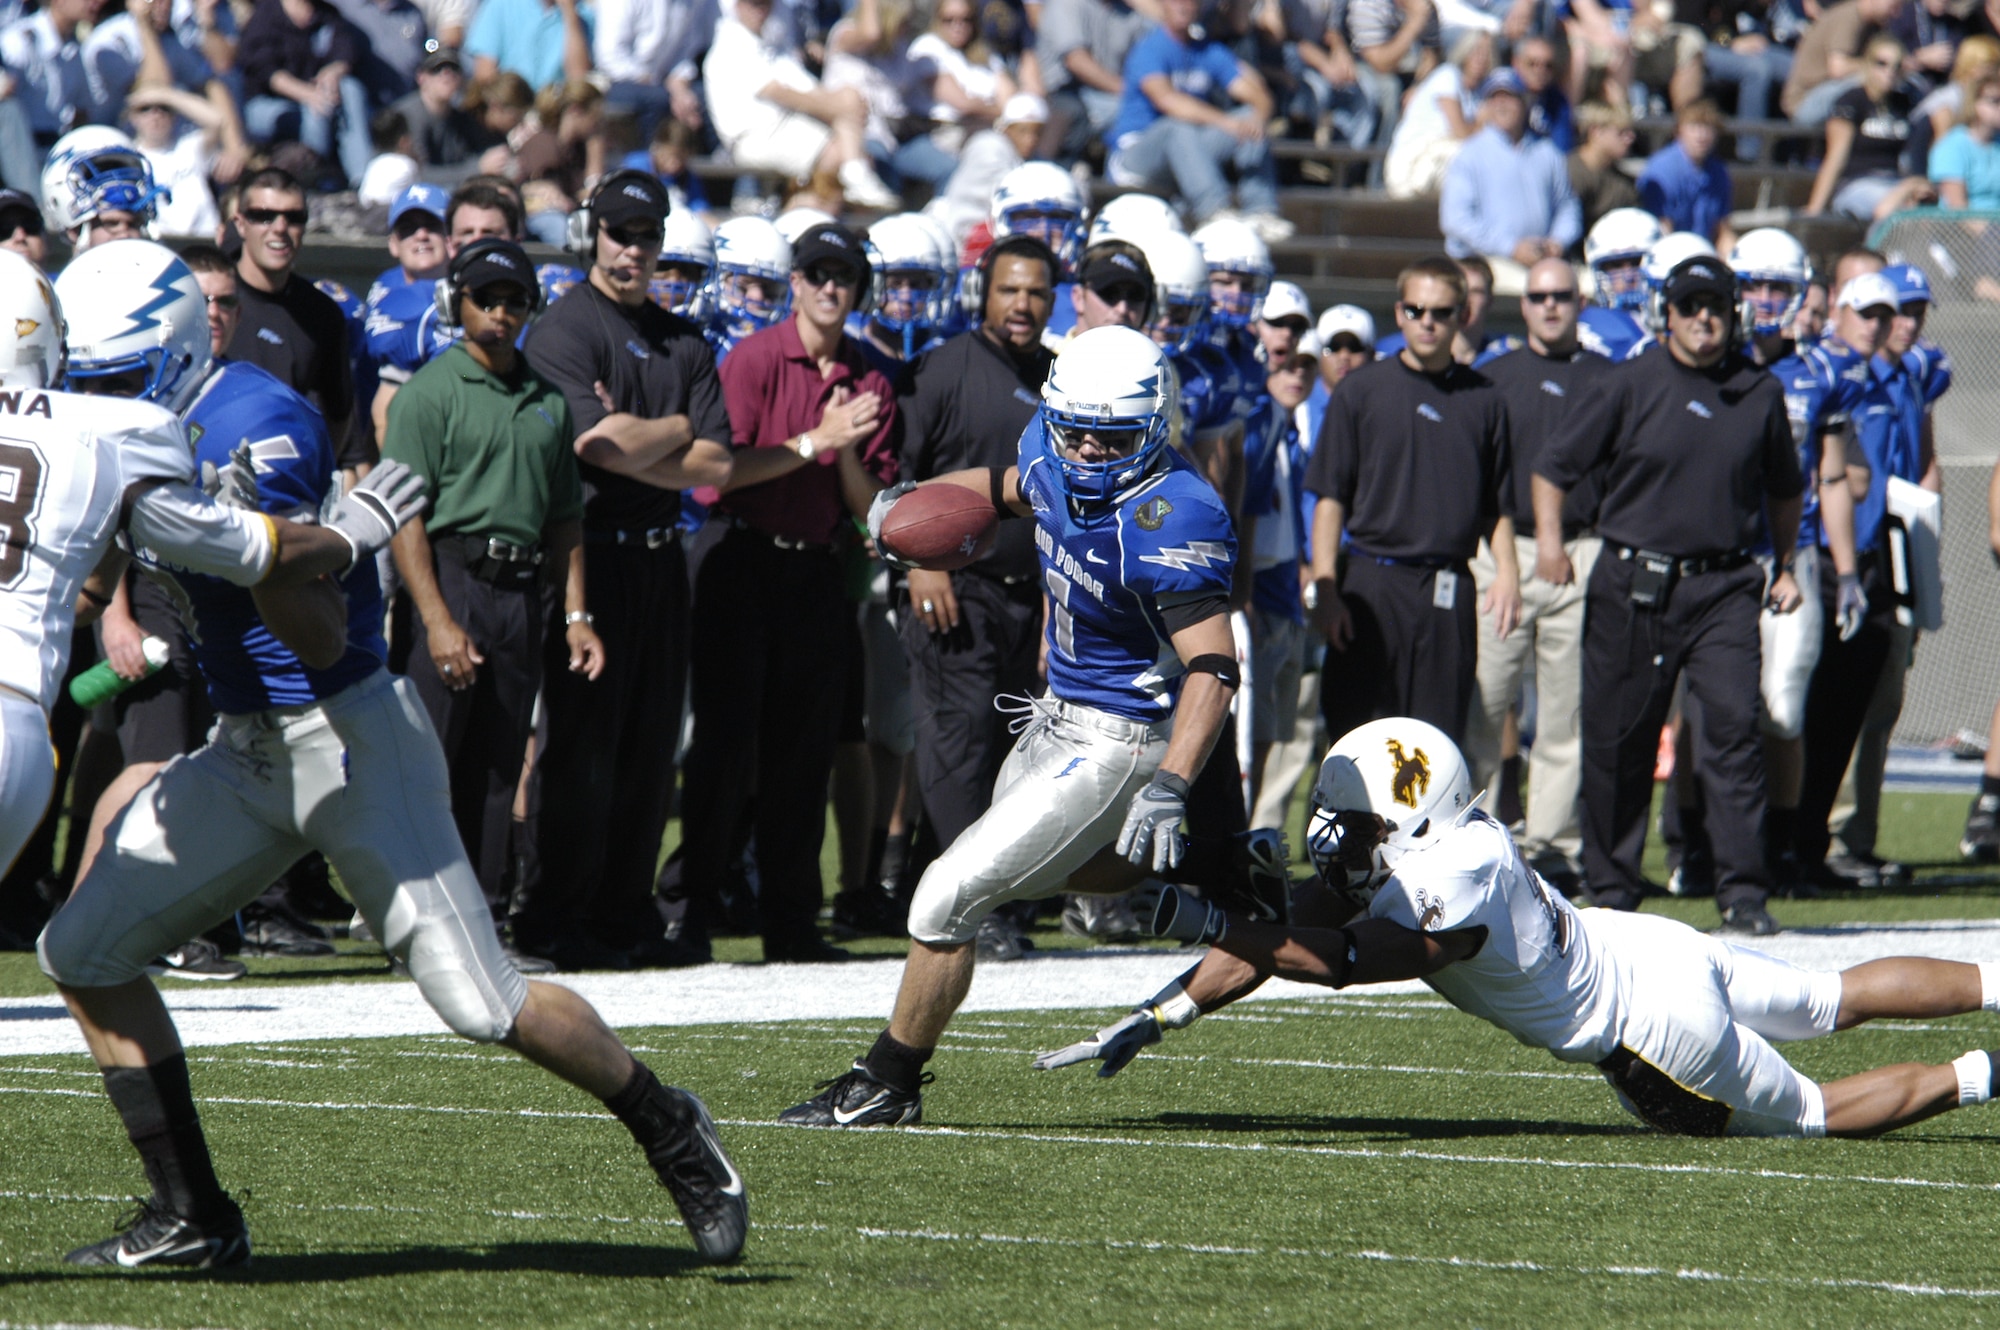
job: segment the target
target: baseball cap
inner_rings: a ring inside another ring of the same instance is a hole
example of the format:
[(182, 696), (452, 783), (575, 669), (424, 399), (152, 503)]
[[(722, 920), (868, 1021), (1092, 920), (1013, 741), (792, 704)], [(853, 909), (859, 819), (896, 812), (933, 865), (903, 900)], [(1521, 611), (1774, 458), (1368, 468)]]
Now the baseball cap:
[(645, 171), (621, 170), (609, 176), (589, 202), (596, 227), (618, 227), (634, 221), (646, 221), (660, 227), (671, 209), (670, 200), (664, 185), (657, 176)]
[(804, 273), (817, 264), (830, 262), (844, 265), (859, 275), (858, 291), (865, 294), (869, 283), (870, 267), (862, 241), (853, 231), (838, 223), (821, 223), (810, 228), (801, 235), (792, 248), (792, 271)]
[(1914, 264), (1891, 264), (1880, 273), (1892, 283), (1897, 293), (1897, 304), (1920, 302), (1934, 302), (1935, 298), (1926, 273)]
[(1087, 254), (1078, 276), (1078, 282), (1090, 291), (1099, 292), (1122, 283), (1137, 283), (1145, 288), (1150, 299), (1154, 286), (1152, 274), (1142, 258), (1126, 250), (1107, 247), (1094, 247)]
[(1269, 286), (1263, 300), (1260, 317), (1265, 322), (1274, 323), (1281, 319), (1296, 317), (1304, 320), (1310, 325), (1312, 316), (1309, 303), (1301, 287), (1286, 281), (1274, 281)]
[(1321, 315), (1316, 330), (1323, 352), (1341, 333), (1349, 334), (1358, 339), (1365, 349), (1372, 350), (1376, 342), (1376, 329), (1371, 315), (1360, 307), (1349, 304), (1341, 304), (1330, 308)]
[(1734, 302), (1736, 294), (1736, 279), (1734, 273), (1720, 259), (1697, 255), (1678, 264), (1669, 273), (1664, 284), (1663, 297), (1667, 304), (1673, 305), (1698, 295), (1706, 294), (1721, 295), (1725, 301)]
[(1899, 310), (1902, 299), (1896, 282), (1885, 271), (1862, 274), (1851, 279), (1838, 295), (1837, 306), (1863, 311), (1876, 307), (1886, 307), (1892, 310)]
[(1480, 87), (1479, 96), (1482, 101), (1500, 93), (1510, 94), (1525, 99), (1526, 95), (1525, 85), (1519, 74), (1511, 66), (1503, 66), (1489, 75)]
[(1049, 118), (1049, 109), (1045, 99), (1032, 93), (1017, 93), (1009, 98), (1003, 108), (1002, 113), (995, 123), (998, 128), (1004, 129), (1012, 125), (1029, 123), (1046, 124)]
[[(28, 228), (31, 234), (41, 234), (43, 230), (43, 216), (40, 205), (26, 193), (13, 189), (0, 189), (0, 225), (4, 225), (4, 219), (9, 212), (21, 211), (30, 214), (31, 219)], [(10, 234), (12, 228), (5, 228)]]
[(539, 295), (539, 285), (532, 264), (521, 247), (511, 240), (494, 239), (482, 242), (456, 274), (459, 291), (469, 292), (498, 283), (514, 284), (532, 296)]
[(434, 184), (416, 183), (404, 189), (391, 204), (388, 216), (388, 225), (392, 229), (403, 215), (414, 211), (432, 215), (442, 225), (449, 205), (450, 195), (443, 187)]
[(419, 66), (419, 72), (431, 72), (443, 68), (451, 68), (463, 73), (464, 63), (458, 50), (451, 48), (441, 48), (428, 54)]

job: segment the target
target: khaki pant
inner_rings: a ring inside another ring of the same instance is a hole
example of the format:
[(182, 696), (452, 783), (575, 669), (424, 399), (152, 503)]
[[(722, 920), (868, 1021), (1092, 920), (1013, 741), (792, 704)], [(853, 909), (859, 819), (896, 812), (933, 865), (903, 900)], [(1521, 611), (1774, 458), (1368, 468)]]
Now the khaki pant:
[[(1572, 583), (1558, 588), (1531, 576), (1536, 551), (1532, 537), (1516, 536), (1517, 557), (1523, 571), (1521, 621), (1505, 641), (1494, 635), (1491, 614), (1479, 614), (1477, 697), (1468, 717), (1466, 753), (1476, 789), (1490, 788), (1499, 776), (1501, 734), (1507, 712), (1518, 702), (1529, 661), (1533, 659), (1537, 698), (1535, 741), (1529, 756), (1529, 784), (1522, 852), (1530, 861), (1555, 851), (1575, 863), (1582, 846), (1576, 809), (1581, 779), (1580, 715), (1585, 587), (1602, 546), (1595, 536), (1580, 537), (1564, 546), (1575, 571)], [(1485, 544), (1470, 565), (1477, 593), (1483, 598), (1497, 574), (1490, 551)]]
[[(1287, 824), (1291, 799), (1309, 766), (1317, 767), (1328, 741), (1321, 736), (1320, 673), (1316, 667), (1302, 673), (1297, 679), (1297, 707), (1291, 734), (1275, 742), (1267, 755), (1258, 798), (1249, 822), (1252, 829), (1284, 829)], [(1314, 641), (1306, 645), (1315, 662), (1320, 649)]]

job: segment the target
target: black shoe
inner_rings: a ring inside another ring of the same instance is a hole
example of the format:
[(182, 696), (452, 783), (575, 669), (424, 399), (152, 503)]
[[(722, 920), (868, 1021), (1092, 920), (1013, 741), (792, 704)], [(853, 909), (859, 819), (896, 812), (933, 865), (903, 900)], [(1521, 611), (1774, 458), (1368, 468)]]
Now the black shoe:
[(148, 974), (194, 981), (231, 981), (242, 978), (247, 972), (247, 967), (240, 962), (223, 957), (220, 947), (204, 938), (196, 938), (157, 958), (146, 967)]
[(599, 970), (628, 970), (635, 967), (630, 953), (581, 933), (565, 933), (544, 941), (516, 939), (516, 947), (524, 955), (538, 958), (555, 971), (568, 972)]
[(1210, 895), (1223, 908), (1255, 922), (1288, 925), (1291, 918), (1291, 884), (1289, 874), (1289, 848), (1282, 830), (1256, 829), (1232, 836), (1231, 881)]
[(880, 888), (840, 891), (833, 899), (830, 929), (836, 939), (843, 941), (873, 936), (899, 936), (903, 933), (902, 921), (891, 917), (894, 907), (892, 900)]
[(1592, 889), (1586, 886), (1583, 890), (1582, 897), (1585, 906), (1633, 912), (1639, 910), (1642, 894), (1625, 888)]
[(1981, 794), (1972, 802), (1959, 846), (1960, 855), (1969, 861), (1985, 864), (2000, 863), (2000, 796)]
[(1762, 905), (1736, 905), (1723, 911), (1716, 932), (1761, 937), (1772, 936), (1782, 931), (1781, 927)]
[(556, 964), (547, 958), (520, 950), (513, 944), (503, 940), (502, 947), (503, 952), (514, 965), (517, 971), (524, 975), (538, 975), (552, 973), (557, 970)]
[(711, 1263), (734, 1262), (743, 1248), (747, 1231), (747, 1201), (743, 1181), (722, 1147), (712, 1118), (699, 1098), (674, 1086), (660, 1086), (652, 1092), (647, 1114), (654, 1141), (645, 1146), (647, 1158), (675, 1201), (698, 1251)]
[(1903, 864), (1885, 860), (1872, 853), (1838, 853), (1829, 856), (1825, 866), (1839, 881), (1839, 885), (1871, 890), (1907, 887), (1911, 880), (1910, 870)]
[(629, 964), (624, 968), (685, 968), (713, 963), (712, 945), (705, 940), (698, 941), (685, 938), (662, 938), (649, 938), (633, 948), (627, 955)]
[[(814, 1087), (822, 1093), (779, 1114), (779, 1122), (795, 1125), (831, 1127), (860, 1127), (918, 1125), (922, 1119), (921, 1089), (904, 1092), (877, 1079), (858, 1061), (849, 1072)], [(929, 1084), (934, 1077), (926, 1072), (919, 1084)]]
[(996, 914), (990, 914), (979, 922), (974, 941), (976, 960), (981, 963), (1015, 961), (1021, 959), (1027, 951), (1032, 949), (1032, 944), (1012, 922)]
[(781, 942), (766, 938), (764, 942), (764, 958), (767, 963), (818, 963), (846, 961), (852, 958), (852, 953), (813, 935)]
[(140, 1201), (136, 1210), (121, 1220), (118, 1235), (67, 1253), (65, 1262), (77, 1266), (135, 1268), (152, 1265), (215, 1269), (243, 1264), (251, 1258), (251, 1244), (244, 1218), (234, 1202), (226, 1199), (227, 1211), (204, 1225), (174, 1214), (152, 1199)]
[(240, 955), (252, 957), (308, 958), (334, 955), (335, 947), (312, 925), (269, 909), (246, 910), (242, 913), (242, 943)]

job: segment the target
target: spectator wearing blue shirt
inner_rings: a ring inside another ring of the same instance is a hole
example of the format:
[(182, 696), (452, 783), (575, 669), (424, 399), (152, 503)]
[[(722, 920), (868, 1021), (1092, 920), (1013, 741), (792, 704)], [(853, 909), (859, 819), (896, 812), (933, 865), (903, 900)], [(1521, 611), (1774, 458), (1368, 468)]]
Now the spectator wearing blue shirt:
[(472, 81), (483, 82), (505, 69), (523, 76), (537, 92), (555, 83), (587, 78), (592, 70), (593, 7), (576, 0), (483, 0), (468, 30), (463, 51), (472, 59)]
[(1515, 44), (1511, 64), (1523, 81), (1528, 113), (1527, 130), (1529, 136), (1549, 140), (1565, 156), (1574, 148), (1576, 141), (1576, 120), (1570, 101), (1555, 77), (1561, 68), (1556, 47), (1544, 36), (1530, 36)]
[(1277, 216), (1275, 174), (1264, 130), (1273, 113), (1273, 101), (1264, 80), (1220, 42), (1191, 33), (1198, 13), (1197, 0), (1162, 0), (1164, 24), (1138, 41), (1126, 58), (1121, 104), (1107, 143), (1112, 153), (1106, 170), (1113, 183), (1126, 189), (1175, 190), (1186, 200), (1197, 226), (1229, 206), (1231, 189), (1224, 168), (1233, 162), (1238, 174), (1236, 193), (1245, 218), (1267, 241), (1287, 237), (1293, 228)]
[[(6, 78), (0, 105), (22, 111), (35, 144), (45, 150), (87, 116), (78, 111), (89, 106), (87, 82), (83, 67), (80, 28), (96, 14), (96, 0), (53, 0), (44, 8), (8, 23), (0, 32), (0, 59)], [(36, 153), (28, 163), (17, 162), (14, 115), (10, 109), (0, 127), (10, 131), (0, 142), (8, 185), (38, 195), (42, 153)], [(25, 181), (16, 178), (25, 164)]]
[(1733, 204), (1731, 174), (1715, 154), (1722, 118), (1718, 107), (1705, 99), (1686, 106), (1676, 114), (1675, 140), (1650, 157), (1637, 183), (1642, 207), (1671, 225), (1671, 230), (1694, 232), (1713, 243)]
[(1514, 69), (1503, 68), (1489, 77), (1482, 89), (1482, 115), (1487, 125), (1467, 140), (1447, 171), (1440, 199), (1440, 224), (1451, 256), (1483, 255), (1494, 269), (1493, 295), (1518, 295), (1523, 291), (1526, 268), (1543, 257), (1559, 257), (1582, 236), (1581, 209), (1571, 189), (1565, 158), (1549, 141), (1526, 137), (1527, 113), (1524, 84)]
[(1941, 206), (1953, 209), (2000, 209), (2000, 75), (1986, 75), (1971, 88), (1970, 101), (1960, 122), (1930, 152), (1927, 173), (1938, 191)]

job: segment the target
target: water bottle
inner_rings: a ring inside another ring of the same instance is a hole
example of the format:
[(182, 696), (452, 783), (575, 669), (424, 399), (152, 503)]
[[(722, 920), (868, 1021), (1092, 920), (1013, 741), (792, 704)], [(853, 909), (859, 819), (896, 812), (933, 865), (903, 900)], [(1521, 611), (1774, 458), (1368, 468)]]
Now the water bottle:
[[(69, 690), (72, 700), (86, 711), (114, 698), (141, 681), (126, 679), (115, 672), (109, 660), (105, 660), (83, 672), (70, 683)], [(156, 636), (147, 636), (142, 643), (142, 651), (147, 664), (146, 678), (166, 666), (170, 657), (170, 648), (166, 640)]]

